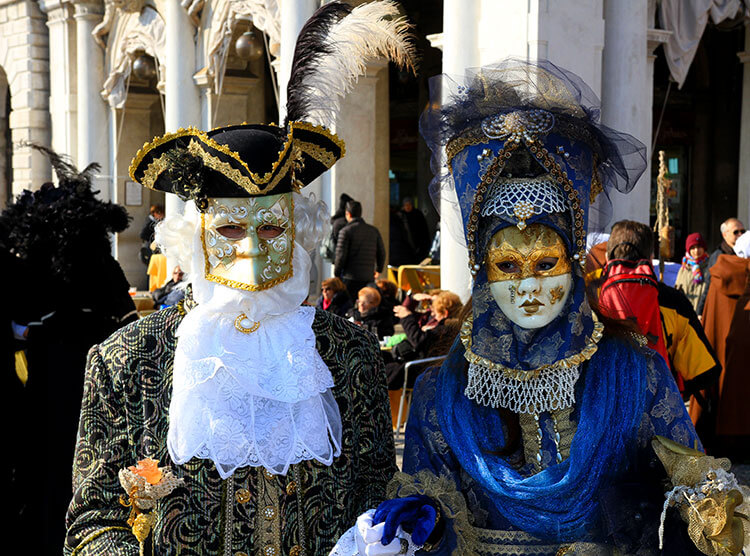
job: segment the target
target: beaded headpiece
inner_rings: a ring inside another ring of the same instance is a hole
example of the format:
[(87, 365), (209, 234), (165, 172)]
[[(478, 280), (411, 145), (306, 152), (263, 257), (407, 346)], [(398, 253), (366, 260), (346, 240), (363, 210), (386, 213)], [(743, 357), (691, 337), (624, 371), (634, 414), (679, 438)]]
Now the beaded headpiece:
[[(646, 166), (646, 147), (631, 136), (614, 131), (599, 123), (599, 100), (581, 79), (547, 61), (530, 62), (509, 60), (497, 65), (470, 70), (462, 85), (446, 76), (439, 76), (431, 81), (431, 102), (420, 121), (420, 130), (432, 152), (432, 165), (435, 177), (430, 189), (434, 199), (441, 198), (457, 204), (465, 227), (461, 234), (466, 240), (473, 274), (481, 260), (478, 219), (492, 213), (522, 227), (552, 212), (569, 214), (571, 254), (582, 263), (585, 259), (586, 235), (589, 230), (591, 206), (596, 200), (596, 227), (604, 226), (611, 211), (607, 190), (630, 191)], [(510, 170), (519, 156), (533, 161), (520, 173)]]

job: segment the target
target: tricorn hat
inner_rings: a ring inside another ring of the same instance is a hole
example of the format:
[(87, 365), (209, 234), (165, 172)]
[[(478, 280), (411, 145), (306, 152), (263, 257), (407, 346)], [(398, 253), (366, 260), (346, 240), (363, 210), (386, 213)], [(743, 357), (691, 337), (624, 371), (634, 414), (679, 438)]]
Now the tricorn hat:
[(129, 172), (132, 179), (151, 189), (177, 194), (185, 200), (195, 200), (200, 210), (206, 206), (205, 198), (262, 196), (298, 191), (326, 171), (345, 154), (344, 142), (325, 127), (334, 124), (341, 97), (349, 91), (360, 74), (364, 74), (368, 59), (384, 56), (402, 66), (414, 68), (414, 47), (406, 20), (399, 16), (398, 5), (390, 1), (376, 1), (353, 8), (344, 2), (332, 2), (319, 9), (303, 27), (297, 41), (288, 87), (287, 118), (284, 126), (251, 124), (232, 125), (204, 132), (194, 128), (180, 129), (145, 144), (132, 161)]

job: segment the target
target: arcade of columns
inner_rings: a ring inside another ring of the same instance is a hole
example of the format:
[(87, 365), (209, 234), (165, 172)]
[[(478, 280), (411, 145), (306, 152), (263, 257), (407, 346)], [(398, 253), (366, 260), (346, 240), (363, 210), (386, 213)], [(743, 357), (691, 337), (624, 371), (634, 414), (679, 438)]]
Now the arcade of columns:
[[(221, 43), (226, 61), (227, 34), (239, 20), (265, 31), (283, 106), (294, 41), (301, 26), (321, 3), (317, 0), (85, 0), (0, 0), (0, 98), (8, 83), (11, 99), (10, 127), (14, 144), (25, 139), (50, 144), (58, 151), (70, 154), (80, 167), (97, 160), (104, 167), (99, 178), (103, 198), (124, 202), (129, 160), (143, 142), (160, 133), (191, 125), (208, 128), (240, 121), (263, 121), (266, 89), (262, 70), (252, 72), (256, 77), (221, 76)], [(603, 123), (632, 134), (651, 145), (654, 49), (667, 39), (668, 32), (654, 28), (655, 0), (551, 2), (547, 0), (443, 0), (444, 32), (428, 38), (443, 51), (443, 72), (461, 75), (463, 69), (493, 62), (509, 56), (549, 59), (581, 76), (603, 100)], [(332, 206), (343, 191), (362, 201), (366, 219), (379, 227), (387, 245), (388, 222), (388, 73), (384, 65), (374, 63), (344, 103), (336, 131), (347, 141), (347, 155), (330, 173), (307, 188)], [(145, 192), (140, 206), (127, 206), (134, 218), (131, 228), (117, 239), (119, 258), (129, 278), (136, 284), (144, 269), (137, 260), (138, 236), (150, 203), (160, 201), (162, 196)], [(13, 192), (39, 185), (50, 178), (45, 159), (18, 145), (13, 153)], [(442, 276), (443, 286), (466, 295), (470, 281), (462, 247), (444, 233)], [(144, 52), (157, 61), (158, 94), (129, 89), (130, 65), (136, 52)], [(615, 218), (648, 219), (649, 187), (648, 171), (630, 196), (614, 199)], [(750, 221), (750, 157), (740, 156), (738, 217)], [(750, 148), (750, 74), (744, 76), (741, 154)], [(167, 199), (167, 213), (181, 210), (178, 201)], [(738, 53), (743, 63), (750, 59), (748, 53)], [(746, 51), (750, 53), (750, 34), (746, 34)], [(92, 31), (106, 47), (98, 45)]]

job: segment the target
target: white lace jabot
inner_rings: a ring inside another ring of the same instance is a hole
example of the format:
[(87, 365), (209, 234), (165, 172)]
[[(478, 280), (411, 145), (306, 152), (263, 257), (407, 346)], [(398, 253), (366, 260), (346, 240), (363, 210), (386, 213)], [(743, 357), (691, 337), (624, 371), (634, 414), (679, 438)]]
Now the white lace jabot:
[[(217, 311), (210, 301), (193, 308), (180, 323), (174, 364), (172, 397), (169, 413), (168, 450), (173, 461), (180, 465), (195, 457), (210, 459), (215, 463), (221, 477), (226, 479), (240, 466), (262, 466), (274, 473), (285, 474), (291, 464), (313, 459), (329, 466), (340, 453), (341, 441), (341, 423), (339, 409), (331, 390), (334, 384), (330, 371), (318, 353), (312, 325), (316, 310), (310, 307), (297, 307), (281, 314), (267, 314), (259, 319), (260, 325), (256, 331), (246, 334), (237, 330), (233, 323), (240, 311)], [(295, 253), (295, 275), (309, 263)]]

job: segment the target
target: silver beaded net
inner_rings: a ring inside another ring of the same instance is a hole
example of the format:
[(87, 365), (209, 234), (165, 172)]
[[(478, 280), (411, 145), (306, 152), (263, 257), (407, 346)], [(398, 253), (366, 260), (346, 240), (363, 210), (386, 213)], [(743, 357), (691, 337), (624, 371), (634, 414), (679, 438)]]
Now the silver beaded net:
[(537, 414), (541, 412), (565, 409), (573, 406), (575, 399), (574, 394), (575, 384), (579, 376), (579, 366), (553, 366), (540, 370), (533, 376), (520, 379), (501, 371), (491, 369), (476, 363), (470, 363), (468, 371), (468, 381), (464, 393), (466, 397), (480, 405), (495, 408), (505, 408), (516, 413)]
[(496, 216), (509, 220), (517, 219), (519, 228), (524, 229), (526, 220), (536, 215), (567, 212), (569, 207), (564, 194), (555, 184), (554, 179), (546, 174), (535, 178), (499, 178), (490, 188), (481, 211), (481, 217)]

